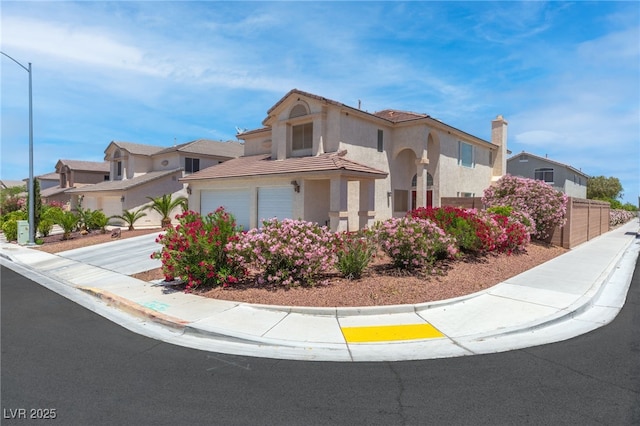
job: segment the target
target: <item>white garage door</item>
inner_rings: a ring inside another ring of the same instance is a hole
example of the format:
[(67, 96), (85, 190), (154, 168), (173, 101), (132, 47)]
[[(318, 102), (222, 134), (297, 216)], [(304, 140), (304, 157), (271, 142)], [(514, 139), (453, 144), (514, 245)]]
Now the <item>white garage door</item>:
[(281, 220), (285, 218), (292, 218), (293, 214), (293, 189), (290, 185), (285, 187), (270, 187), (258, 188), (258, 220), (260, 225), (264, 219), (270, 219), (275, 217)]
[(245, 230), (250, 229), (250, 194), (249, 190), (220, 190), (202, 191), (201, 196), (201, 213), (203, 216), (218, 209), (222, 205), (227, 212), (231, 213), (235, 217), (237, 225), (241, 226)]

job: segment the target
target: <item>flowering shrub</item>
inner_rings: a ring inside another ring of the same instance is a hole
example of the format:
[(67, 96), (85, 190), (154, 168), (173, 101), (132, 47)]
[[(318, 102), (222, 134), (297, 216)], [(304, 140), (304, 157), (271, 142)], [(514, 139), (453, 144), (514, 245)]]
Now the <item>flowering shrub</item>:
[(409, 212), (409, 216), (432, 220), (449, 235), (453, 237), (461, 251), (476, 252), (505, 251), (510, 253), (514, 251), (522, 251), (530, 241), (530, 229), (519, 221), (527, 221), (530, 225), (532, 221), (525, 214), (516, 212), (509, 207), (492, 208), (485, 212), (472, 209), (462, 209), (448, 206), (439, 208), (420, 208)]
[(203, 217), (198, 213), (191, 211), (187, 211), (175, 217), (180, 223), (174, 227), (170, 225), (164, 235), (160, 234), (156, 241), (164, 246), (161, 250), (153, 253), (150, 257), (162, 260), (162, 269), (166, 280), (173, 280), (175, 276), (187, 281), (186, 291), (191, 290), (201, 285), (208, 286), (229, 285), (235, 283), (247, 273), (240, 263), (228, 257), (225, 248), (228, 243), (237, 240), (237, 231), (235, 219), (221, 207), (214, 212)]
[(336, 256), (337, 256), (336, 267), (344, 277), (351, 279), (356, 279), (360, 278), (363, 272), (375, 255), (377, 248), (374, 240), (372, 231), (366, 230), (353, 233), (347, 232), (336, 233), (334, 241)]
[(435, 208), (430, 207), (424, 208), (419, 208), (411, 211), (407, 214), (414, 218), (418, 218), (431, 220), (440, 228), (455, 239), (457, 245), (462, 251), (471, 252), (480, 250), (482, 246), (482, 242), (476, 232), (476, 223), (474, 216), (475, 214), (468, 210), (446, 206), (445, 207)]
[(263, 222), (263, 227), (259, 229), (252, 229), (245, 233), (238, 236), (238, 240), (229, 243), (227, 247), (233, 260), (246, 267), (251, 266), (261, 271), (257, 281), (261, 284), (266, 283), (286, 286), (307, 285), (311, 286), (315, 284), (320, 274), (328, 271), (335, 264), (335, 256), (332, 249), (333, 234), (326, 228), (313, 223), (299, 220), (285, 219), (279, 222), (276, 218)]
[(610, 209), (610, 218), (609, 223), (611, 227), (623, 224), (637, 217), (639, 213), (630, 211), (617, 209)]
[(411, 217), (393, 218), (376, 224), (375, 229), (379, 243), (382, 249), (392, 260), (394, 267), (411, 270), (430, 265), (435, 261), (447, 257), (454, 257), (458, 252), (454, 239), (449, 236), (431, 220)]
[(567, 198), (566, 194), (559, 192), (543, 181), (517, 177), (509, 175), (505, 175), (495, 184), (484, 191), (482, 201), (487, 207), (498, 206), (510, 206), (516, 211), (524, 212), (533, 220), (535, 227), (534, 238), (542, 240), (550, 238), (555, 227), (564, 225), (566, 212)]

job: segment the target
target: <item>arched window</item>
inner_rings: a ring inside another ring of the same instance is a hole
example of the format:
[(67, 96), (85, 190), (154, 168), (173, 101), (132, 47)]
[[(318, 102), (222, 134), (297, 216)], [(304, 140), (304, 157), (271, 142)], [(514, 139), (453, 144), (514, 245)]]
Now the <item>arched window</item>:
[[(433, 178), (431, 174), (427, 172), (427, 188), (429, 188), (433, 186)], [(412, 187), (416, 187), (417, 185), (417, 174), (413, 176), (411, 184)]]
[(290, 119), (306, 115), (308, 114), (307, 109), (304, 104), (296, 104), (291, 110), (289, 116)]

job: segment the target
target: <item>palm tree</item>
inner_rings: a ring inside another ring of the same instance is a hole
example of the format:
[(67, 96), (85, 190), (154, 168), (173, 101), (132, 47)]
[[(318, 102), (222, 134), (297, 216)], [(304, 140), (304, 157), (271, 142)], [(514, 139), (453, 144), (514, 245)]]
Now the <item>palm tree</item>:
[(57, 218), (57, 222), (63, 229), (63, 235), (62, 239), (65, 240), (69, 239), (71, 234), (76, 228), (80, 218), (70, 211), (67, 211), (60, 214)]
[(155, 211), (161, 215), (161, 226), (164, 228), (168, 227), (171, 223), (170, 215), (175, 208), (180, 207), (186, 211), (188, 199), (182, 196), (175, 198), (174, 200), (171, 194), (166, 194), (158, 198), (147, 197), (151, 202), (151, 204), (144, 207), (143, 209), (150, 209)]
[(139, 219), (147, 215), (141, 210), (134, 211), (124, 210), (122, 215), (115, 215), (110, 218), (115, 218), (123, 220), (124, 222), (128, 224), (128, 230), (130, 231), (134, 230), (134, 223)]

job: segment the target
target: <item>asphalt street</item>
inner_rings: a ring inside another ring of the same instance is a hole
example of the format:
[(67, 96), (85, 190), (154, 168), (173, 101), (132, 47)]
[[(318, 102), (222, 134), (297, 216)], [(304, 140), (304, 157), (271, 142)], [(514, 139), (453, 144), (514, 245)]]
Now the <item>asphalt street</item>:
[[(127, 424), (152, 425), (172, 424), (306, 425), (321, 424), (378, 425), (424, 424), (469, 425), (557, 424), (570, 425), (640, 425), (640, 275), (637, 264), (625, 306), (612, 324), (564, 342), (498, 354), (409, 362), (348, 363), (288, 361), (227, 355), (179, 347), (137, 335), (6, 268), (1, 268), (2, 424), (38, 424), (92, 425)], [(53, 411), (56, 418), (48, 421), (28, 418)]]

